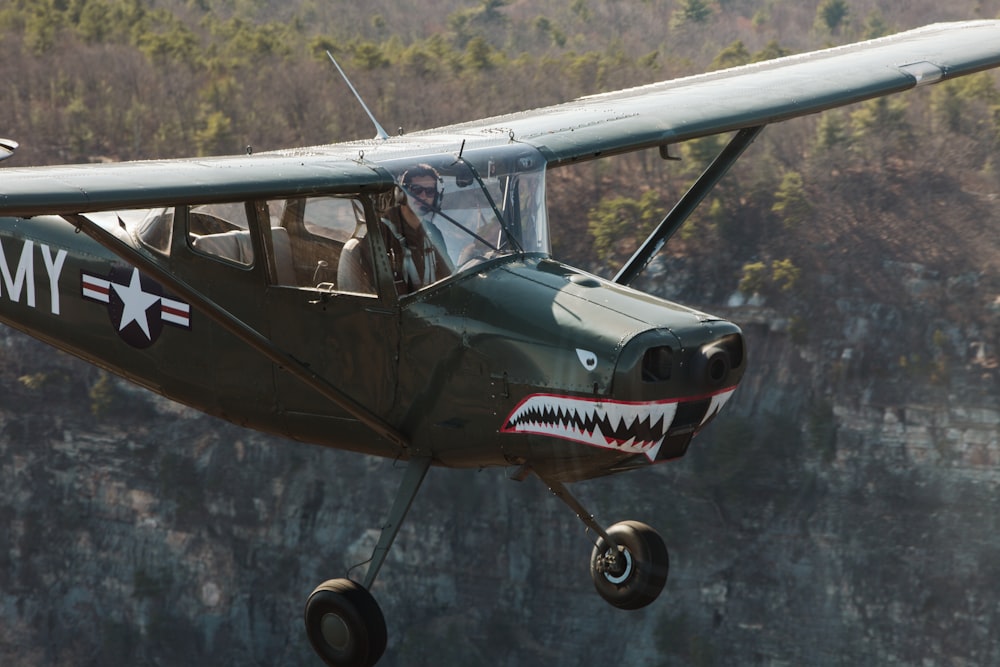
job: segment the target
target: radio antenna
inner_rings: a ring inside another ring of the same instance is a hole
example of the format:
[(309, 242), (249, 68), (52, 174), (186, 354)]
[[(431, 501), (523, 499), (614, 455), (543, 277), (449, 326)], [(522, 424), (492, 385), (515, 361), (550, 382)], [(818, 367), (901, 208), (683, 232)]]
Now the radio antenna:
[(342, 77), (370, 119), (374, 125), (376, 130), (376, 139), (385, 140), (389, 138), (388, 134), (376, 119), (366, 104), (345, 73), (329, 50), (325, 50), (327, 55)]

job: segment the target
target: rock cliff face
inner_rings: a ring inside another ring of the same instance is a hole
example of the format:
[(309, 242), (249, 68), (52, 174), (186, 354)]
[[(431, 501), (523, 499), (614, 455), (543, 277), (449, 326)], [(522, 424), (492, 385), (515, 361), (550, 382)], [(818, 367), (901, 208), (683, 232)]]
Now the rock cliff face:
[[(432, 470), (375, 588), (391, 631), (386, 666), (596, 664), (664, 665), (781, 664), (998, 664), (1000, 611), (994, 592), (1000, 573), (1000, 525), (993, 507), (1000, 482), (1000, 414), (989, 312), (949, 328), (915, 307), (895, 307), (831, 293), (806, 330), (775, 308), (742, 305), (724, 313), (745, 327), (752, 356), (747, 378), (728, 409), (681, 460), (645, 471), (579, 484), (577, 494), (604, 522), (636, 518), (659, 528), (671, 549), (672, 576), (660, 600), (638, 613), (613, 610), (596, 597), (587, 573), (590, 545), (581, 524), (535, 480), (511, 482), (502, 469), (471, 472)], [(145, 393), (4, 329), (0, 393), (0, 665), (192, 664), (318, 665), (301, 630), (301, 607), (314, 586), (367, 560), (403, 469), (391, 462), (325, 450), (244, 431)], [(933, 339), (922, 361), (899, 340)]]

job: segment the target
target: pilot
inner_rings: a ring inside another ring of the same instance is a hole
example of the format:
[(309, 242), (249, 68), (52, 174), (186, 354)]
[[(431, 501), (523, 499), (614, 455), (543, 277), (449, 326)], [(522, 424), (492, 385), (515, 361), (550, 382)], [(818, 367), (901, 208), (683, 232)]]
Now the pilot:
[[(454, 266), (447, 253), (443, 235), (431, 220), (440, 209), (442, 193), (439, 173), (429, 164), (418, 164), (403, 173), (396, 193), (395, 204), (383, 212), (381, 229), (384, 242), (390, 261), (397, 293), (408, 294), (449, 275), (454, 272)], [(338, 269), (338, 286), (340, 290), (374, 294), (373, 273), (370, 258), (366, 253), (359, 253), (360, 241), (353, 239), (345, 245)]]

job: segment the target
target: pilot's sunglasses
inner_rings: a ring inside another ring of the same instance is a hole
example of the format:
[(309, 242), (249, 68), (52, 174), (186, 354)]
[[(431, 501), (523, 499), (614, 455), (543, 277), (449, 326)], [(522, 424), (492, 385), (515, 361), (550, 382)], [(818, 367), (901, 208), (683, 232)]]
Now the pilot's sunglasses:
[(437, 188), (434, 186), (422, 186), (413, 184), (406, 187), (408, 191), (415, 196), (433, 196), (437, 194)]

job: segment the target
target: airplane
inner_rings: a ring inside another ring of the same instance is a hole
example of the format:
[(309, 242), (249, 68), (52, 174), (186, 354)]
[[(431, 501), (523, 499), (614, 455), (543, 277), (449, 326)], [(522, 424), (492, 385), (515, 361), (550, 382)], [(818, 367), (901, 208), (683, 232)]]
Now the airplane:
[[(305, 602), (304, 621), (308, 641), (327, 666), (376, 665), (389, 643), (385, 618), (370, 591), (430, 466), (475, 469), (503, 465), (515, 480), (536, 476), (596, 535), (589, 566), (597, 593), (614, 607), (632, 611), (654, 602), (667, 582), (670, 555), (656, 530), (635, 520), (604, 526), (570, 493), (567, 484), (679, 459), (732, 397), (749, 365), (741, 328), (719, 317), (639, 292), (629, 285), (767, 125), (1000, 66), (1000, 20), (936, 24), (878, 39), (578, 99), (567, 103), (392, 137), (373, 119), (377, 137), (346, 143), (234, 156), (3, 169), (0, 173), (0, 321), (178, 402), (244, 426), (323, 446), (405, 461), (406, 469), (362, 581), (341, 577), (321, 583)], [(571, 267), (551, 257), (545, 191), (547, 169), (655, 147), (666, 160), (672, 144), (725, 132), (733, 134), (725, 147), (611, 281)], [(17, 141), (0, 140), (0, 160), (16, 155)]]

